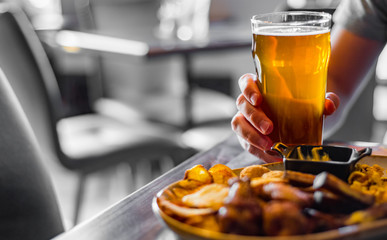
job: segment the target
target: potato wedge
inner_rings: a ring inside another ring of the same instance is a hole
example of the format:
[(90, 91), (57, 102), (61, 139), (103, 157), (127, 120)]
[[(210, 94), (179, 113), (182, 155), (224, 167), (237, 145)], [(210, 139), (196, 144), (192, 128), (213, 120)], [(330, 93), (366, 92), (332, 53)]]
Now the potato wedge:
[(268, 178), (255, 178), (251, 180), (250, 184), (252, 188), (257, 188), (261, 187), (266, 184), (273, 182), (278, 183), (286, 183), (287, 181), (286, 179), (282, 178), (270, 178), (266, 177)]
[(284, 176), (284, 171), (276, 170), (275, 171), (271, 171), (263, 174), (261, 177), (264, 178), (283, 178)]
[(229, 187), (223, 184), (220, 184), (214, 183), (212, 184), (206, 185), (202, 187), (197, 191), (191, 194), (186, 195), (182, 199), (182, 203), (185, 205), (189, 207), (202, 208), (211, 208), (215, 210), (217, 210), (223, 205), (223, 201), (227, 196), (229, 192)]
[(169, 215), (176, 215), (180, 217), (186, 218), (198, 216), (211, 214), (215, 212), (216, 211), (210, 208), (201, 208), (199, 209), (180, 206), (169, 201), (165, 200), (159, 199), (158, 203), (161, 208)]
[(197, 181), (203, 184), (209, 184), (213, 182), (213, 180), (211, 174), (207, 171), (209, 170), (205, 169), (203, 165), (196, 165), (190, 169), (186, 170), (184, 178), (184, 180), (192, 180)]
[(238, 177), (228, 166), (221, 164), (216, 164), (207, 171), (211, 174), (211, 175), (213, 179), (213, 182), (219, 184), (224, 184), (228, 185), (228, 180), (232, 178)]
[(245, 167), (240, 173), (240, 178), (249, 177), (247, 178), (251, 179), (255, 178), (260, 177), (264, 174), (270, 172), (270, 169), (261, 165), (250, 165), (252, 166)]

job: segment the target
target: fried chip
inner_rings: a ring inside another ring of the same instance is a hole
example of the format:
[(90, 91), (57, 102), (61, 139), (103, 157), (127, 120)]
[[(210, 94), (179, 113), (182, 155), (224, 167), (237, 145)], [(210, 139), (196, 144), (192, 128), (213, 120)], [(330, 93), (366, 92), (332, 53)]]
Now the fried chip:
[(159, 199), (158, 203), (161, 208), (163, 209), (166, 214), (171, 215), (176, 215), (180, 217), (186, 218), (198, 216), (211, 214), (215, 212), (216, 211), (210, 208), (192, 208), (181, 206), (178, 205), (166, 200), (160, 199)]
[(213, 180), (211, 174), (205, 169), (203, 165), (196, 165), (190, 169), (186, 170), (184, 178), (184, 180), (192, 180), (197, 181), (203, 184), (209, 184), (213, 182)]
[(282, 178), (272, 178), (266, 177), (268, 178), (254, 178), (252, 179), (250, 184), (252, 188), (258, 188), (264, 185), (272, 182), (279, 183), (286, 183), (287, 181), (286, 179)]
[(192, 193), (195, 189), (188, 189), (177, 187), (176, 188), (172, 188), (171, 191), (174, 194), (175, 198), (170, 200), (175, 200), (172, 202), (179, 201), (184, 197), (184, 196)]
[(192, 190), (197, 188), (203, 185), (203, 182), (201, 182), (196, 180), (188, 179), (184, 179), (186, 180), (182, 180), (178, 182), (178, 186), (185, 189)]
[(211, 208), (215, 210), (217, 210), (223, 205), (223, 201), (227, 196), (229, 191), (229, 187), (223, 184), (220, 184), (214, 183), (212, 184), (206, 185), (202, 187), (197, 191), (191, 194), (187, 195), (182, 198), (182, 203), (187, 206), (191, 207), (202, 208)]
[(240, 173), (240, 178), (249, 177), (247, 178), (251, 179), (255, 178), (260, 177), (264, 174), (270, 172), (270, 169), (261, 165), (250, 165), (252, 166), (245, 167)]
[(229, 185), (228, 184), (228, 180), (232, 178), (238, 177), (228, 166), (221, 164), (216, 164), (207, 171), (211, 174), (214, 183), (223, 184)]
[(285, 179), (283, 178), (264, 178), (258, 177), (260, 178), (255, 178), (251, 180), (250, 185), (256, 195), (261, 195), (262, 191), (262, 189), (266, 184), (273, 183), (285, 183), (289, 182)]
[(284, 174), (284, 171), (276, 170), (275, 171), (271, 171), (263, 174), (261, 177), (264, 178), (283, 178)]

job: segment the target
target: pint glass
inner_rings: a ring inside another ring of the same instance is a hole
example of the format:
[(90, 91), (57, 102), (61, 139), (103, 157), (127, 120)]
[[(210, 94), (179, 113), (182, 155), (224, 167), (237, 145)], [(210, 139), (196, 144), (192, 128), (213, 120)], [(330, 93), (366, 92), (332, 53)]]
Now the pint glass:
[(252, 52), (255, 66), (259, 80), (257, 83), (263, 96), (262, 108), (275, 125), (271, 136), (274, 141), (281, 142), (288, 145), (298, 145), (303, 144), (318, 145), (322, 144), (323, 116), (327, 78), (327, 71), (330, 54), (330, 37), (331, 15), (327, 13), (317, 12), (278, 12), (253, 16), (251, 20), (253, 37)]

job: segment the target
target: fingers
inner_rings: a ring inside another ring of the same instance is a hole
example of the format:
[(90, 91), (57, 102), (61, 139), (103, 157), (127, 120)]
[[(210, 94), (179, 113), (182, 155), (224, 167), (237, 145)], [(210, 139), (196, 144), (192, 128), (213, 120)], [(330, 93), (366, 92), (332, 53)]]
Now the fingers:
[(236, 104), (239, 111), (246, 119), (252, 126), (262, 133), (262, 134), (267, 135), (271, 133), (273, 129), (273, 124), (271, 120), (265, 114), (260, 107), (254, 107), (246, 98), (242, 93), (237, 99), (237, 100)]
[(281, 162), (284, 160), (276, 153), (272, 153), (274, 152), (268, 151), (264, 152), (258, 149), (256, 153), (254, 155), (259, 157), (259, 158), (263, 160), (267, 163)]
[(246, 144), (252, 148), (252, 149), (256, 148), (260, 149), (264, 151), (266, 150), (270, 150), (273, 143), (269, 137), (262, 134), (255, 128), (247, 120), (242, 113), (238, 112), (234, 117), (231, 122), (232, 126), (232, 130), (239, 136), (245, 140)]
[[(239, 111), (234, 117), (232, 121), (232, 130), (238, 135), (242, 145), (249, 152), (263, 159), (267, 155), (263, 152), (269, 150), (273, 143), (267, 135), (271, 133), (273, 129), (273, 124), (260, 107), (262, 100), (262, 96), (258, 88), (256, 75), (252, 74), (244, 74), (239, 80), (239, 86), (242, 93), (237, 99), (236, 104)], [(278, 161), (278, 158), (264, 160), (267, 161)]]
[(256, 84), (257, 79), (256, 75), (252, 74), (244, 74), (239, 80), (238, 82), (241, 92), (250, 103), (251, 105), (256, 106), (260, 105), (262, 101), (262, 96), (259, 90), (257, 83)]
[(240, 143), (243, 148), (251, 154), (256, 156), (267, 163), (280, 162), (282, 161), (282, 158), (278, 155), (274, 155), (268, 154), (268, 152), (263, 151), (255, 146), (250, 144), (241, 137), (239, 136), (237, 136)]
[(335, 94), (331, 92), (328, 92), (326, 95), (326, 97), (324, 107), (324, 115), (330, 115), (334, 113), (339, 106), (340, 105), (340, 101), (339, 97)]

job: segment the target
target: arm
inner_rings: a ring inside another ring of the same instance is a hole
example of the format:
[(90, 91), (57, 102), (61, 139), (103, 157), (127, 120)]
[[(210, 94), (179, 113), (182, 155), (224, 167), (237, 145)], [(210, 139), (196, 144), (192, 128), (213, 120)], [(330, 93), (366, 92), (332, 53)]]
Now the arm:
[(332, 38), (332, 49), (328, 75), (328, 80), (327, 91), (336, 93), (340, 99), (340, 106), (335, 113), (326, 119), (325, 126), (326, 135), (329, 135), (341, 126), (350, 107), (356, 96), (356, 92), (361, 89), (366, 79), (365, 77), (377, 59), (384, 46), (384, 43), (379, 41), (364, 38), (354, 34), (337, 25), (336, 24), (331, 34)]

